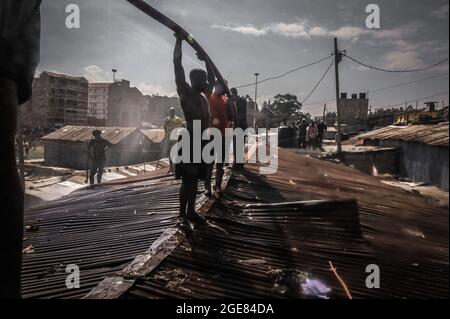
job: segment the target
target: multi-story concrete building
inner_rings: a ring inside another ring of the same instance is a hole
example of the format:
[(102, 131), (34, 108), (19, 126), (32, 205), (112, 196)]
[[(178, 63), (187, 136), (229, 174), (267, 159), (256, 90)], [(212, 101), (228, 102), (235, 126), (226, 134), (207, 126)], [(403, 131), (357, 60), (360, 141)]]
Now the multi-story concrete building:
[(23, 127), (34, 128), (39, 127), (43, 128), (60, 127), (67, 125), (87, 125), (88, 91), (88, 81), (83, 77), (76, 77), (44, 71), (39, 76), (34, 79), (32, 89), (32, 97), (30, 101), (25, 104), (19, 109)]
[(99, 126), (103, 126), (106, 124), (108, 116), (108, 103), (110, 92), (110, 88), (114, 83), (89, 83), (88, 102), (88, 111), (87, 115), (89, 124)]
[(134, 126), (138, 127), (142, 126), (143, 121), (143, 117), (147, 103), (145, 96), (136, 88), (130, 86), (130, 82), (126, 80), (115, 81), (108, 89), (107, 114), (107, 120), (106, 122), (107, 126), (114, 126), (129, 127)]
[(363, 130), (367, 127), (367, 122), (369, 106), (369, 101), (367, 97), (366, 93), (354, 94), (351, 95), (351, 98), (347, 98), (347, 93), (341, 93), (341, 99), (340, 97), (339, 102), (341, 117), (341, 123), (347, 126), (347, 130), (350, 132), (355, 132)]

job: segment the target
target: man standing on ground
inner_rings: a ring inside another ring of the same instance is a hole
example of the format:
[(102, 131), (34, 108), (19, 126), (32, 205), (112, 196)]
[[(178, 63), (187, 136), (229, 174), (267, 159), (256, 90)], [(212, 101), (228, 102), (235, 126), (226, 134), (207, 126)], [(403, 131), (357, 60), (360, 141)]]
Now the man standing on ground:
[[(248, 128), (247, 113), (247, 101), (243, 98), (239, 96), (236, 88), (232, 88), (231, 91), (232, 95), (231, 99), (235, 106), (236, 107), (235, 112), (235, 117), (234, 121), (235, 125), (235, 128), (241, 128), (244, 132)], [(244, 148), (237, 150), (237, 144), (236, 137), (233, 138), (233, 145), (234, 163), (234, 167), (238, 169), (242, 169), (245, 163), (238, 163), (236, 158), (244, 158), (245, 140), (247, 136), (244, 136)], [(238, 152), (240, 153), (238, 157)]]
[(97, 183), (101, 184), (101, 181), (104, 169), (106, 157), (105, 154), (106, 150), (112, 146), (113, 144), (101, 137), (101, 130), (94, 130), (93, 133), (94, 138), (90, 142), (88, 148), (88, 152), (89, 156), (92, 161), (92, 168), (90, 174), (90, 184), (93, 185), (94, 183), (95, 175), (97, 175)]
[(304, 119), (302, 119), (300, 123), (298, 125), (298, 138), (299, 148), (304, 149), (306, 149), (307, 129), (308, 126), (306, 120)]
[(169, 116), (165, 118), (164, 122), (164, 126), (166, 143), (166, 150), (170, 165), (169, 172), (170, 173), (174, 173), (174, 167), (172, 159), (170, 155), (171, 148), (176, 144), (176, 141), (172, 141), (170, 138), (171, 132), (175, 129), (182, 127), (183, 123), (183, 120), (175, 115), (175, 109), (176, 108), (172, 107), (169, 110)]
[(314, 119), (308, 127), (307, 133), (308, 143), (311, 148), (316, 149), (317, 145), (318, 129), (316, 122), (315, 123)]
[(15, 140), (17, 117), (17, 107), (30, 99), (32, 86), (35, 70), (39, 61), (40, 41), (40, 8), (41, 0), (0, 0), (0, 135), (3, 161), (0, 165), (0, 187), (2, 191), (0, 197), (2, 228), (0, 232), (1, 251), (0, 256), (0, 298), (21, 298), (21, 270), (23, 235), (23, 222), (24, 194), (17, 170), (15, 152)]
[(325, 132), (327, 131), (327, 127), (323, 121), (320, 121), (319, 125), (318, 123), (318, 144), (319, 148), (322, 148), (323, 141)]
[[(194, 163), (193, 159), (194, 143), (194, 121), (200, 124), (202, 133), (208, 128), (209, 122), (209, 105), (206, 95), (209, 90), (206, 71), (199, 69), (194, 69), (189, 74), (191, 85), (186, 82), (185, 72), (182, 63), (182, 43), (183, 39), (180, 35), (176, 34), (176, 42), (173, 59), (175, 72), (175, 79), (180, 102), (184, 115), (186, 123), (186, 128), (190, 136), (189, 141), (190, 161), (177, 163), (175, 167), (175, 177), (182, 180), (180, 188), (180, 210), (179, 223), (180, 227), (187, 227), (188, 220), (196, 222), (204, 222), (204, 220), (195, 210), (195, 203), (198, 190), (198, 183), (199, 179), (205, 179), (206, 173), (206, 165), (202, 159), (200, 163)], [(202, 151), (205, 144), (204, 141), (195, 141), (202, 146)], [(182, 148), (182, 152), (187, 151)], [(208, 69), (211, 67), (207, 64)]]

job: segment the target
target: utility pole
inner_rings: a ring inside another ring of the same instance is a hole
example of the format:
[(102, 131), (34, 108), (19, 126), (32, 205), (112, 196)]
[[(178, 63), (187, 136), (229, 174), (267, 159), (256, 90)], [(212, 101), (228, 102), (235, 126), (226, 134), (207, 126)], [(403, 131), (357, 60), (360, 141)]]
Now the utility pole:
[(115, 74), (116, 76), (117, 69), (112, 69), (113, 75), (113, 83), (115, 83)]
[(323, 112), (323, 122), (325, 122), (326, 112), (327, 108), (327, 104), (325, 102)]
[(258, 76), (260, 75), (259, 73), (255, 73), (255, 98), (254, 105), (253, 122), (253, 127), (256, 127), (256, 120), (257, 102), (257, 96)]
[(340, 101), (339, 74), (339, 68), (338, 66), (342, 59), (342, 57), (341, 53), (338, 49), (338, 45), (337, 38), (336, 36), (334, 39), (334, 44), (335, 70), (336, 92), (336, 97), (337, 119), (337, 140), (336, 138), (337, 146), (337, 154), (341, 153), (342, 149), (341, 140), (341, 118)]

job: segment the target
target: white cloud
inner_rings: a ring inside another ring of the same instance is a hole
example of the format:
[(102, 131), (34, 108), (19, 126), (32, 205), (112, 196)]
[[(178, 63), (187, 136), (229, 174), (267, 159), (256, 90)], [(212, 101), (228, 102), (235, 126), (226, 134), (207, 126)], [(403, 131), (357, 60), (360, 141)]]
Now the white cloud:
[(444, 5), (440, 8), (436, 10), (431, 12), (431, 15), (439, 19), (447, 19), (449, 16), (449, 4), (445, 4), (447, 5)]
[(163, 86), (159, 85), (147, 84), (142, 82), (141, 81), (137, 87), (144, 95), (154, 95), (167, 96), (171, 96), (169, 97), (176, 95), (176, 93), (174, 92), (169, 92), (165, 90)]
[(402, 51), (414, 51), (419, 49), (420, 48), (420, 44), (414, 44), (404, 40), (397, 40), (393, 41), (393, 43), (394, 47), (395, 46), (397, 50)]
[(220, 29), (224, 31), (232, 31), (248, 35), (259, 36), (265, 35), (268, 32), (264, 29), (259, 29), (255, 27), (252, 25), (232, 26), (226, 25), (213, 25), (212, 28)]
[(339, 38), (347, 40), (355, 39), (364, 34), (370, 33), (371, 32), (367, 30), (363, 30), (363, 29), (359, 27), (345, 26), (347, 27), (342, 27), (334, 31), (331, 31), (330, 34)]
[(291, 23), (271, 23), (260, 27), (249, 24), (245, 25), (213, 25), (212, 28), (220, 29), (224, 31), (229, 31), (236, 32), (247, 35), (258, 36), (264, 36), (269, 34), (273, 34), (288, 37), (309, 39), (313, 37), (337, 37), (346, 40), (357, 41), (361, 36), (365, 35), (370, 36), (376, 39), (403, 39), (416, 32), (423, 24), (419, 20), (393, 29), (381, 29), (379, 30), (367, 29), (350, 25), (341, 27), (335, 30), (330, 30), (324, 27), (311, 24), (308, 20), (303, 21)]
[(378, 39), (391, 38), (389, 39), (396, 38), (402, 38), (404, 35), (404, 30), (401, 28), (395, 28), (397, 29), (382, 30), (376, 31), (372, 31), (372, 35), (376, 38)]
[(303, 23), (292, 23), (288, 24), (284, 23), (278, 23), (270, 26), (265, 29), (275, 34), (282, 35), (286, 37), (301, 38), (308, 38), (310, 37)]
[(321, 27), (316, 26), (316, 27), (311, 28), (309, 32), (310, 36), (327, 36), (329, 33), (329, 31)]
[(91, 65), (83, 68), (84, 73), (83, 74), (84, 77), (90, 82), (111, 82), (112, 78), (109, 72), (106, 72), (96, 65)]
[(425, 66), (424, 62), (421, 59), (417, 51), (391, 51), (386, 53), (383, 57), (385, 61), (385, 68), (392, 69), (410, 69), (421, 68)]

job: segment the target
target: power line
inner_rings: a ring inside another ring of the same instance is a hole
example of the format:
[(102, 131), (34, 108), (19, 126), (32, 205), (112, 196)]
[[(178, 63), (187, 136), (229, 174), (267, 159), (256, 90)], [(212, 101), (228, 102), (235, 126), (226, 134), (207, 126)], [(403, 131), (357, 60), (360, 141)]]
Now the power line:
[(380, 71), (392, 73), (403, 73), (416, 72), (428, 70), (433, 68), (449, 60), (449, 58), (446, 58), (436, 63), (423, 68), (414, 69), (406, 70), (389, 70), (377, 67), (372, 66), (362, 62), (342, 52), (342, 55), (346, 57), (356, 63), (368, 68)]
[(386, 87), (376, 89), (372, 90), (369, 90), (369, 92), (376, 92), (385, 90), (402, 86), (419, 82), (433, 79), (441, 77), (449, 74), (448, 72), (446, 73), (430, 77), (420, 79), (407, 82), (401, 83)]
[(300, 70), (314, 65), (329, 59), (333, 56), (331, 55), (327, 57), (305, 65), (298, 67), (295, 68), (280, 75), (272, 77), (267, 78), (257, 82), (257, 83), (254, 82), (249, 84), (238, 86), (236, 87), (237, 89), (242, 88), (253, 86), (256, 84), (264, 83), (265, 82), (282, 78), (283, 77), (292, 73)]
[(302, 102), (302, 104), (307, 101), (307, 100), (314, 92), (320, 84), (327, 74), (334, 63), (334, 59), (327, 68), (325, 72), (322, 76), (318, 82), (313, 88), (311, 91), (305, 98)]
[[(407, 104), (411, 102), (419, 101), (431, 98), (438, 96), (441, 96), (449, 93), (449, 91), (445, 92), (444, 92), (436, 94), (429, 96), (424, 97), (420, 97), (413, 99), (405, 101), (404, 102), (392, 105), (388, 105), (386, 106), (392, 107), (401, 106)], [(311, 103), (302, 106), (309, 106), (318, 104), (326, 102), (332, 102), (336, 100), (332, 98), (333, 99), (324, 100)]]
[(424, 100), (438, 96), (441, 96), (449, 93), (449, 91), (445, 92), (440, 93), (425, 97), (421, 97), (405, 101), (405, 102), (400, 103), (392, 105), (387, 105), (392, 108), (393, 107), (399, 106), (407, 104), (411, 102)]
[[(379, 88), (367, 91), (370, 93), (372, 93), (381, 91), (389, 89), (403, 86), (429, 80), (442, 77), (447, 75), (450, 73), (446, 73), (430, 77), (423, 78), (416, 80), (395, 84), (391, 86)], [(313, 102), (309, 103), (303, 106), (308, 106), (333, 101), (335, 101), (334, 97), (329, 99)]]

